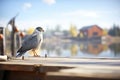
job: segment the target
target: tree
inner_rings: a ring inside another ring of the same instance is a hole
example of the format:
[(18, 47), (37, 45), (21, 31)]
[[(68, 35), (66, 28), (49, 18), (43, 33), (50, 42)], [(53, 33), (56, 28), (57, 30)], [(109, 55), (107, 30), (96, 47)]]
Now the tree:
[(70, 27), (70, 33), (72, 37), (77, 37), (78, 34), (76, 26), (71, 24)]
[(120, 30), (119, 26), (117, 26), (114, 24), (112, 28), (109, 30), (108, 34), (112, 36), (120, 36)]
[(27, 31), (27, 34), (32, 34), (34, 30), (34, 27), (30, 27)]
[(103, 29), (103, 36), (106, 36), (108, 34), (108, 30), (107, 29)]

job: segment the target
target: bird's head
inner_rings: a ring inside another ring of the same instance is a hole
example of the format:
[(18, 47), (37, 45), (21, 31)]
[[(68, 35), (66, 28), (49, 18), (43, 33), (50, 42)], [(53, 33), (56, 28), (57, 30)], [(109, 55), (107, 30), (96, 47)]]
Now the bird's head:
[(44, 32), (43, 28), (39, 27), (38, 27), (35, 29), (41, 32)]

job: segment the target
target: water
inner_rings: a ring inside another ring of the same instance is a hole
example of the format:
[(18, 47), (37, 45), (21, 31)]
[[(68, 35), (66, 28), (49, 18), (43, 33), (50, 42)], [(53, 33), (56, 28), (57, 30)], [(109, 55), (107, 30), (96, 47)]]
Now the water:
[[(49, 57), (68, 57), (83, 58), (120, 58), (120, 43), (110, 43), (94, 42), (58, 42), (60, 41), (57, 42), (43, 43), (41, 51), (38, 53), (42, 56), (45, 56), (46, 53), (48, 56)], [(27, 55), (28, 57), (28, 54)]]

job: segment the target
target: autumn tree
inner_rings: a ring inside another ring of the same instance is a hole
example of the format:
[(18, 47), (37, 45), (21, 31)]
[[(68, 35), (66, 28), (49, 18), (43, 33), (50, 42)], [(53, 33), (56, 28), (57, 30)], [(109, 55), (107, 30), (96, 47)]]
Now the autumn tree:
[(108, 30), (107, 29), (103, 29), (103, 36), (106, 36), (108, 34)]
[(34, 30), (34, 27), (30, 27), (27, 31), (27, 34), (32, 34)]
[(72, 37), (77, 37), (78, 34), (76, 26), (71, 24), (70, 27), (70, 33)]

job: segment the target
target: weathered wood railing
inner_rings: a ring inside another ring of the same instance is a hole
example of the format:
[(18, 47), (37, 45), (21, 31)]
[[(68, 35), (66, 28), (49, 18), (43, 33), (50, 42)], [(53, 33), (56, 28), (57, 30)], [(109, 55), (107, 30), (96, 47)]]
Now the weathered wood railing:
[(0, 70), (4, 72), (1, 77), (0, 79), (13, 80), (47, 80), (120, 80), (120, 60), (119, 58), (115, 59), (109, 58), (105, 59), (105, 58), (98, 59), (80, 58), (74, 59), (76, 58), (49, 58), (31, 57), (25, 57), (25, 59), (24, 60), (20, 59), (10, 60), (6, 62), (0, 62)]

